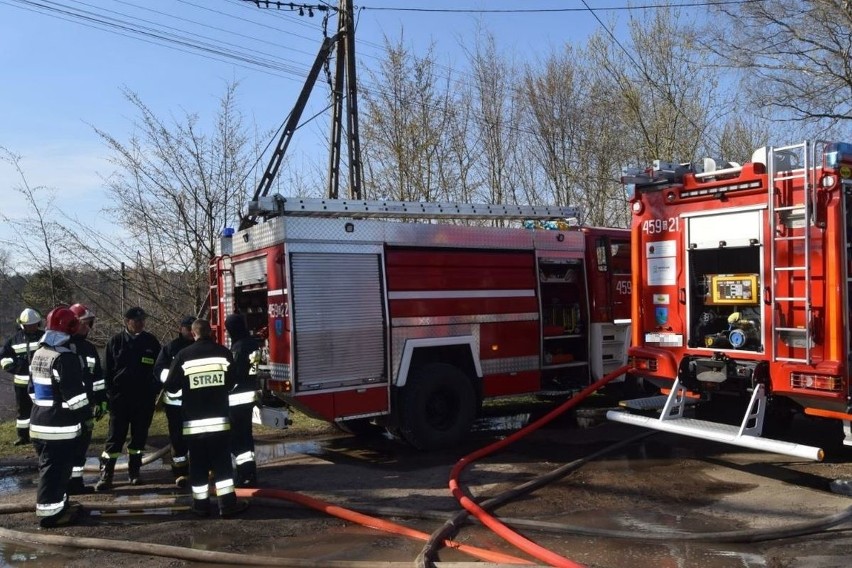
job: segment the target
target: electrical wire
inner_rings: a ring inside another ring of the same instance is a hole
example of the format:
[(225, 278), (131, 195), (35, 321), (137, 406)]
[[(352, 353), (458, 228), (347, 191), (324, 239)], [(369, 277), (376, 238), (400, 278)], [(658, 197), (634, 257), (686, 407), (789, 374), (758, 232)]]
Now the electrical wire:
[[(500, 9), (448, 8), (444, 9), (438, 8), (406, 7), (384, 7), (360, 6), (359, 9), (378, 11), (411, 12), (445, 13), (488, 14), (504, 14), (586, 12), (589, 8), (514, 8)], [(697, 7), (705, 7), (723, 5), (738, 5), (762, 2), (766, 0), (719, 0), (715, 1), (693, 2), (674, 4), (676, 3), (627, 6), (595, 7), (593, 11), (605, 12), (628, 11), (664, 8)], [(243, 0), (252, 2), (256, 0)]]

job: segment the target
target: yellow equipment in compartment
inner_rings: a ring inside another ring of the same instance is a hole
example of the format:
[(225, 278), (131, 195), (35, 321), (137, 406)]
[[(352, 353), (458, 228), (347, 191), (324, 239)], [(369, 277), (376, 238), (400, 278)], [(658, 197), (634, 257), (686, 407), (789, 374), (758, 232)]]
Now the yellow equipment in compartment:
[(706, 290), (705, 305), (717, 305), (721, 306), (728, 305), (738, 306), (743, 305), (755, 305), (759, 304), (758, 274), (706, 274), (705, 278)]

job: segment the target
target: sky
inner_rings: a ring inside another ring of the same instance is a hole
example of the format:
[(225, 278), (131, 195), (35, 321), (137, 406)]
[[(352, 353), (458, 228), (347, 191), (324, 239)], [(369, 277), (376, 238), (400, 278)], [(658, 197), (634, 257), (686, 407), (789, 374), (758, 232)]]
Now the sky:
[[(30, 186), (46, 187), (55, 194), (54, 206), (68, 215), (88, 220), (91, 226), (105, 231), (110, 222), (100, 211), (107, 204), (102, 179), (112, 172), (107, 148), (94, 131), (96, 127), (125, 142), (132, 134), (135, 109), (124, 97), (123, 88), (134, 92), (161, 118), (192, 112), (208, 118), (214, 116), (226, 82), (238, 80), (240, 110), (262, 131), (275, 131), (290, 111), (322, 41), (322, 13), (316, 9), (313, 18), (288, 9), (264, 8), (243, 0), (0, 0), (0, 146), (21, 157), (20, 164)], [(368, 81), (368, 69), (380, 61), (384, 36), (395, 39), (401, 36), (417, 55), (423, 55), (432, 44), (440, 64), (456, 70), (465, 58), (459, 44), (470, 45), (479, 28), (494, 34), (498, 50), (521, 63), (535, 61), (566, 42), (581, 43), (601, 26), (582, 0), (364, 0), (357, 4), (356, 52), (359, 59), (359, 81)], [(327, 112), (295, 134), (289, 153), (292, 163), (325, 163), (327, 149), (315, 141), (326, 137), (330, 119)], [(6, 162), (0, 162), (0, 210), (7, 218), (31, 217), (31, 211), (14, 189), (22, 183), (20, 177)], [(604, 9), (627, 6), (627, 0), (585, 0), (601, 20), (627, 19), (627, 12)], [(314, 94), (303, 116), (308, 118), (325, 106), (325, 90)], [(4, 222), (0, 228), (0, 250), (6, 240), (16, 237)], [(310, 4), (338, 5), (337, 0), (322, 0)], [(329, 20), (330, 33), (336, 30), (336, 19)], [(457, 11), (416, 11), (420, 8)], [(481, 9), (509, 11), (482, 13)]]

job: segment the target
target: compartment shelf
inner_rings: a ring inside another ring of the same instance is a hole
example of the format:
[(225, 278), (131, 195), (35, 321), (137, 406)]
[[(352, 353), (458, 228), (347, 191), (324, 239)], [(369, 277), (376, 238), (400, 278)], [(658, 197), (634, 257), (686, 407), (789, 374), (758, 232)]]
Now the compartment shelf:
[(564, 334), (562, 335), (558, 335), (544, 336), (543, 339), (546, 340), (571, 339), (577, 339), (585, 337), (580, 334)]
[(585, 366), (589, 363), (585, 361), (573, 361), (571, 362), (564, 363), (558, 364), (548, 365), (544, 365), (541, 369), (555, 369)]

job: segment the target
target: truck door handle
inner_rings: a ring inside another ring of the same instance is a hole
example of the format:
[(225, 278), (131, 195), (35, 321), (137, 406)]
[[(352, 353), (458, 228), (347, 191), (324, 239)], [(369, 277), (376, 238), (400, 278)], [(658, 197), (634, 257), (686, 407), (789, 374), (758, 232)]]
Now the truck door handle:
[(767, 305), (771, 305), (772, 301), (772, 295), (771, 288), (767, 285), (764, 289), (764, 303)]
[(686, 303), (686, 292), (685, 288), (682, 288), (678, 289), (678, 299), (679, 303), (685, 305)]

